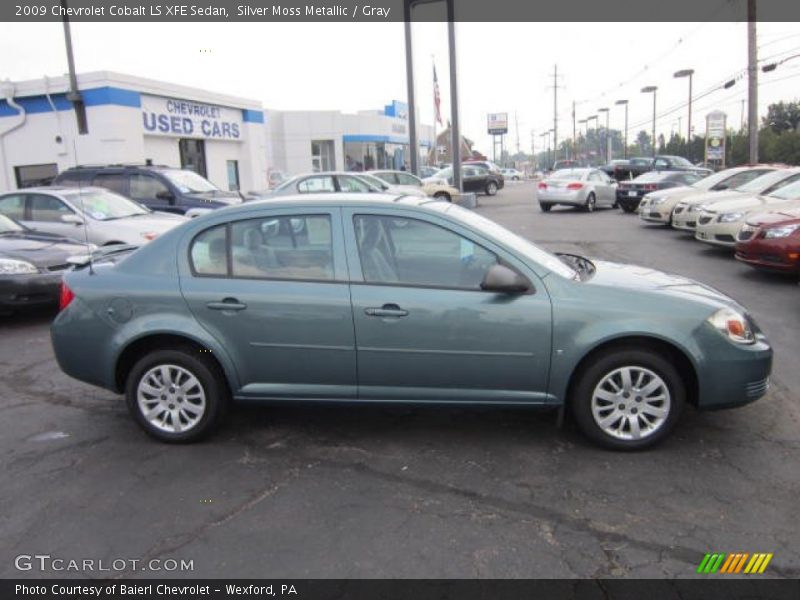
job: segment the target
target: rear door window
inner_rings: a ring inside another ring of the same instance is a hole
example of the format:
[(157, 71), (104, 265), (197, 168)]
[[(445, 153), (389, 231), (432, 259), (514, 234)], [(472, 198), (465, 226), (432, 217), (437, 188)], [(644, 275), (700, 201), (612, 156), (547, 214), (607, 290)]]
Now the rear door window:
[(25, 204), (25, 196), (22, 194), (13, 194), (3, 197), (0, 201), (0, 213), (12, 218), (19, 220), (24, 220)]

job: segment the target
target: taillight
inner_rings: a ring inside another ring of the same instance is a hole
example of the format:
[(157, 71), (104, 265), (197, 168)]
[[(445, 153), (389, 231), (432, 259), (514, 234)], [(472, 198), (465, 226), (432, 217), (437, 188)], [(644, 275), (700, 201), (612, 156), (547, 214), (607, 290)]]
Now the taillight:
[(61, 283), (59, 302), (59, 311), (64, 310), (71, 302), (75, 297), (75, 295), (72, 291), (66, 284), (63, 280)]
[(657, 189), (657, 185), (655, 184), (644, 184), (643, 186), (643, 190), (648, 191), (653, 191)]
[(571, 183), (567, 185), (567, 189), (570, 190), (579, 190), (583, 188), (583, 184), (581, 183)]
[(547, 184), (544, 182), (540, 182), (538, 185), (538, 189), (544, 190), (547, 189)]

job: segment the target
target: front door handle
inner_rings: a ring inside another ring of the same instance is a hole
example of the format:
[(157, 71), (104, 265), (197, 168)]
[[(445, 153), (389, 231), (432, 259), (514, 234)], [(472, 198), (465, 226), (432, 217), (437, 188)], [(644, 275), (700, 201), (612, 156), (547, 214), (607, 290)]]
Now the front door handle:
[(385, 304), (379, 308), (371, 307), (364, 310), (365, 314), (369, 316), (384, 317), (404, 317), (408, 315), (408, 311), (402, 309), (396, 304)]
[(232, 311), (238, 311), (246, 309), (247, 305), (238, 301), (237, 299), (228, 297), (219, 302), (211, 302), (207, 303), (206, 307), (213, 310)]

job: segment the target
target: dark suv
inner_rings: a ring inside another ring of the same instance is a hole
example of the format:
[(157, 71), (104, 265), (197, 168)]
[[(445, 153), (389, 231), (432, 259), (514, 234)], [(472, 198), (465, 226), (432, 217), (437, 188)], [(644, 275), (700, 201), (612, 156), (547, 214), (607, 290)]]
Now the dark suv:
[(214, 209), (242, 202), (242, 198), (238, 193), (224, 191), (193, 171), (158, 165), (106, 165), (104, 166), (79, 166), (65, 170), (56, 177), (52, 184), (75, 187), (84, 186), (97, 186), (104, 187), (134, 200), (153, 210), (195, 216)]

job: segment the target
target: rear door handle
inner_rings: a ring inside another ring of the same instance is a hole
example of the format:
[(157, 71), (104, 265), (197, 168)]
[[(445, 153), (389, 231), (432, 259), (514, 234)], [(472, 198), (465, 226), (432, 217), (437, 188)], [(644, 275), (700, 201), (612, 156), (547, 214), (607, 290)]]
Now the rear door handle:
[(401, 309), (397, 304), (385, 304), (379, 308), (373, 307), (369, 308), (365, 308), (364, 313), (369, 316), (382, 317), (404, 317), (408, 315), (408, 311)]
[(207, 303), (206, 307), (213, 310), (232, 311), (238, 311), (246, 309), (247, 305), (238, 301), (236, 298), (226, 298), (219, 302), (211, 302)]

